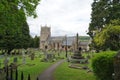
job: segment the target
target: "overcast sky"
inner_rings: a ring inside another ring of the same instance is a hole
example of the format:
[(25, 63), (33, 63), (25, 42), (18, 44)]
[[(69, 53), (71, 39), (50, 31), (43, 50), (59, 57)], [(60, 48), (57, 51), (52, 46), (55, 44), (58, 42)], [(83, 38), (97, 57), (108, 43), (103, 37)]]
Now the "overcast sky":
[(30, 17), (28, 18), (27, 19), (28, 25), (29, 23), (30, 33), (32, 36), (36, 35), (40, 36), (41, 26), (43, 26), (48, 25), (46, 26), (51, 27), (51, 32), (52, 36), (65, 36), (63, 35), (73, 36), (77, 34), (75, 33), (79, 33), (79, 35), (84, 36), (88, 35), (85, 33), (87, 33), (90, 21), (91, 7), (91, 3), (94, 1), (92, 0), (41, 0), (40, 4), (38, 5), (36, 10), (38, 17), (34, 19)]

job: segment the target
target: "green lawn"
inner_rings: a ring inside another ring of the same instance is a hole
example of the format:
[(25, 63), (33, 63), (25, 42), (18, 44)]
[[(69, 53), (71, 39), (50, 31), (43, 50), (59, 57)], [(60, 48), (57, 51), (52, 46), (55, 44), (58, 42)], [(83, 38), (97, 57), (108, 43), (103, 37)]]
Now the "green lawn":
[[(20, 78), (22, 70), (24, 75), (25, 80), (27, 80), (28, 74), (32, 75), (31, 76), (31, 80), (36, 80), (37, 76), (43, 72), (43, 71), (51, 65), (55, 63), (53, 62), (41, 62), (41, 58), (43, 58), (43, 54), (41, 52), (37, 51), (35, 53), (35, 59), (33, 60), (32, 61), (28, 55), (26, 55), (26, 64), (22, 64), (22, 56), (18, 55), (19, 56), (9, 56), (10, 58), (10, 63), (13, 62), (13, 58), (16, 57), (18, 57), (18, 63), (16, 64), (20, 64), (18, 67), (19, 76), (19, 80), (21, 80)], [(87, 73), (87, 71), (85, 70), (76, 69), (70, 68), (68, 67), (69, 63), (67, 62), (65, 62), (59, 66), (56, 70), (54, 74), (55, 78), (55, 80), (95, 80), (95, 75), (94, 77), (93, 73)], [(61, 52), (60, 56), (56, 55), (58, 54), (55, 55), (58, 59), (65, 58), (65, 52)], [(72, 53), (68, 52), (68, 56), (69, 55)], [(3, 61), (3, 59), (0, 60), (2, 63)], [(90, 66), (90, 64), (87, 65)], [(84, 65), (79, 65), (82, 66)]]
[(31, 76), (31, 80), (36, 80), (37, 76), (41, 73), (52, 64), (54, 63), (46, 62), (40, 62), (40, 60), (41, 59), (37, 58), (36, 59), (32, 61), (29, 59), (27, 61), (26, 65), (23, 65), (19, 66), (18, 71), (19, 71), (19, 75), (21, 75), (22, 70), (25, 76), (25, 80), (28, 80), (26, 79), (29, 73)]
[(70, 68), (68, 67), (69, 63), (67, 62), (63, 62), (65, 63), (61, 63), (63, 64), (59, 66), (56, 70), (54, 74), (55, 80), (96, 80), (95, 77), (92, 72), (88, 73), (87, 74), (87, 70), (80, 69), (76, 69)]
[[(13, 58), (15, 57), (19, 58), (18, 59), (17, 65), (20, 65), (18, 67), (18, 71), (19, 79), (17, 80), (22, 80), (20, 78), (22, 70), (24, 75), (25, 80), (27, 80), (28, 74), (30, 74), (31, 78), (31, 80), (36, 80), (37, 76), (41, 74), (39, 73), (41, 73), (47, 68), (55, 62), (41, 62), (41, 58), (43, 58), (43, 56), (42, 54), (40, 58), (39, 56), (40, 52), (37, 51), (35, 52), (36, 56), (35, 54), (35, 59), (33, 60), (30, 59), (29, 55), (26, 55), (26, 64), (23, 64), (22, 61), (22, 56), (19, 55), (15, 56), (9, 56), (10, 60), (9, 65), (12, 61), (13, 63)], [(2, 62), (3, 62), (4, 58), (3, 58), (1, 59), (0, 60)], [(5, 66), (3, 64), (3, 63), (2, 63), (1, 67)]]
[[(22, 62), (23, 58), (22, 60), (22, 55), (9, 55), (9, 60), (10, 58), (9, 64), (13, 62), (14, 57), (17, 57), (18, 60), (17, 65), (20, 65), (18, 67), (18, 71), (19, 79), (17, 80), (21, 80), (21, 72), (23, 72), (25, 80), (27, 80), (28, 74), (30, 74), (31, 78), (31, 80), (36, 80), (37, 76), (41, 74), (44, 70), (56, 62), (50, 62), (52, 61), (46, 62), (41, 62), (41, 58), (42, 60), (44, 56), (42, 52), (38, 50), (37, 52), (37, 50), (33, 52), (35, 52), (35, 59), (33, 60), (31, 60), (30, 56), (29, 58), (29, 54), (27, 55), (26, 56), (26, 64), (23, 64), (23, 60)], [(55, 58), (56, 56), (56, 60), (57, 62), (60, 58), (61, 59), (65, 58), (65, 53), (63, 52), (62, 51), (58, 57), (58, 55), (56, 51)], [(0, 67), (1, 69), (4, 65), (3, 62), (5, 58), (1, 58), (0, 61), (1, 63), (2, 61), (2, 65)], [(15, 74), (15, 71), (14, 72)]]

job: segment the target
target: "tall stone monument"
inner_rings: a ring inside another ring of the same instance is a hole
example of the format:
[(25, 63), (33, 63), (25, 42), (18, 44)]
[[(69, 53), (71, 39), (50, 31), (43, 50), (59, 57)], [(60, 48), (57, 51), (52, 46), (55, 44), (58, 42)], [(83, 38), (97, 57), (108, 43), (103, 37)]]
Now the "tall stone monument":
[(79, 45), (79, 36), (77, 32), (76, 39), (76, 48), (73, 56), (71, 56), (71, 62), (76, 63), (80, 63), (84, 62), (84, 58), (81, 54), (82, 49), (81, 48)]

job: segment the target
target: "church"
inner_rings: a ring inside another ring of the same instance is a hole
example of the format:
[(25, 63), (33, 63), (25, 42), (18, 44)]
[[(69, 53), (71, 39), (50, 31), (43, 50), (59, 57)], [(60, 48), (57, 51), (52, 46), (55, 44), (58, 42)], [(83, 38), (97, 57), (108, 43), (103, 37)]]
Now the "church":
[[(51, 27), (45, 26), (41, 26), (40, 39), (40, 49), (45, 50), (66, 50), (67, 49), (69, 51), (74, 51), (76, 48), (77, 44), (76, 40), (77, 42), (76, 36), (69, 36), (71, 37), (65, 36), (58, 36), (52, 37), (51, 34)], [(79, 39), (79, 45), (78, 43), (79, 47), (80, 47), (85, 50), (89, 50), (89, 41), (85, 42), (81, 42)]]

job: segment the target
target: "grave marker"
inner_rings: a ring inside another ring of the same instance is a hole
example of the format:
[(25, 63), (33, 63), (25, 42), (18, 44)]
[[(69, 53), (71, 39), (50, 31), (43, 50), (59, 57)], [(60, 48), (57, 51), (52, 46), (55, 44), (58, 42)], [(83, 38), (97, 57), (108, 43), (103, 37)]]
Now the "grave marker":
[(17, 63), (18, 59), (17, 61), (17, 57), (14, 57), (14, 58), (13, 62), (16, 63)]
[(26, 61), (25, 54), (22, 59), (23, 59), (23, 64), (26, 64)]
[(4, 63), (4, 66), (7, 67), (9, 62), (9, 58), (6, 57), (3, 63)]
[(32, 52), (30, 56), (32, 61), (33, 59), (34, 61), (35, 54)]
[(22, 60), (23, 64), (26, 64), (26, 59), (25, 54), (25, 50), (23, 48), (22, 53)]

